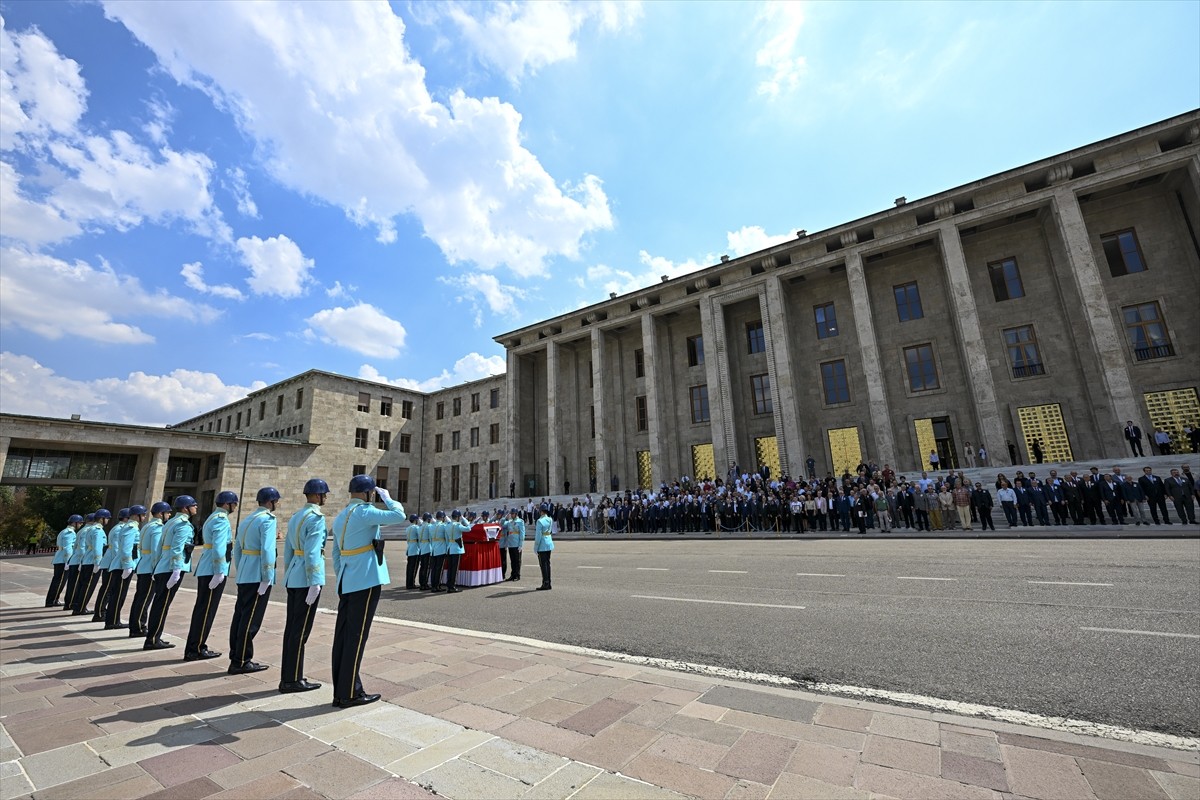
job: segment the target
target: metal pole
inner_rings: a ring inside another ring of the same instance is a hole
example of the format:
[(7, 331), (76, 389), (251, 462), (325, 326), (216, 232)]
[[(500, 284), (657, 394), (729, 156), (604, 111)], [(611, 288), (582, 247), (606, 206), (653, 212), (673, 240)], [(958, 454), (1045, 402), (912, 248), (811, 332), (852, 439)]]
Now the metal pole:
[(244, 499), (246, 476), (248, 461), (248, 454), (250, 446), (250, 439), (246, 437), (241, 482), (239, 496), (238, 510), (234, 526), (235, 533), (240, 524), (240, 515)]

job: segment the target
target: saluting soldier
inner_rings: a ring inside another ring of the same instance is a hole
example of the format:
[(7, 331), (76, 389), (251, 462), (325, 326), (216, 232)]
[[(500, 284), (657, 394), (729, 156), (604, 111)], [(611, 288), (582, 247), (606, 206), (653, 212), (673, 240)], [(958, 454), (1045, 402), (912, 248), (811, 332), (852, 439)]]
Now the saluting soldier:
[(420, 537), (421, 525), (418, 515), (412, 513), (408, 518), (409, 523), (406, 529), (406, 553), (407, 557), (406, 570), (406, 581), (405, 586), (406, 590), (413, 590), (417, 588), (417, 575), (420, 564)]
[(432, 546), (432, 537), (434, 529), (434, 524), (432, 514), (428, 512), (424, 512), (419, 532), (419, 563), (418, 588), (423, 591), (431, 590), (430, 574)]
[(241, 523), (233, 544), (233, 562), (236, 568), (237, 597), (230, 628), (230, 659), (229, 674), (246, 674), (268, 669), (267, 665), (253, 661), (253, 640), (260, 628), (269, 600), (270, 591), (275, 581), (276, 561), (276, 536), (277, 524), (274, 512), (281, 495), (275, 487), (262, 487), (255, 496), (259, 507)]
[(323, 549), (327, 533), (325, 517), (321, 508), (326, 501), (330, 489), (324, 480), (315, 478), (307, 481), (303, 488), (307, 504), (289, 519), (284, 555), (286, 562), (284, 581), (287, 593), (287, 610), (282, 646), (281, 672), (279, 688), (280, 693), (306, 692), (320, 688), (321, 684), (309, 681), (303, 676), (304, 650), (315, 618), (316, 604), (325, 582), (325, 563)]
[(76, 596), (76, 592), (80, 590), (78, 578), (80, 573), (85, 541), (85, 537), (90, 535), (90, 528), (94, 524), (95, 516), (93, 512), (86, 515), (84, 525), (78, 530), (74, 547), (66, 563), (66, 584), (64, 592), (64, 600), (63, 611), (73, 612)]
[(164, 524), (171, 512), (171, 507), (167, 502), (159, 501), (150, 506), (150, 521), (141, 527), (138, 536), (138, 546), (139, 556), (136, 566), (137, 579), (129, 616), (129, 638), (140, 638), (146, 636), (146, 631), (149, 607), (154, 581), (154, 570), (161, 554)]
[(509, 527), (505, 538), (504, 547), (508, 552), (509, 561), (511, 566), (511, 581), (517, 581), (521, 580), (522, 549), (526, 533), (525, 523), (517, 509), (513, 509), (510, 513)]
[(144, 650), (168, 649), (174, 647), (174, 643), (164, 641), (161, 637), (164, 629), (166, 615), (180, 585), (183, 573), (191, 571), (191, 555), (194, 544), (195, 532), (191, 517), (198, 513), (198, 504), (192, 496), (180, 495), (175, 498), (173, 505), (176, 512), (163, 526), (162, 543), (154, 569), (153, 599), (149, 613)]
[(84, 523), (84, 518), (77, 514), (72, 514), (68, 519), (66, 527), (57, 534), (56, 541), (57, 549), (52, 563), (53, 567), (53, 574), (46, 598), (45, 607), (50, 608), (60, 605), (59, 596), (63, 588), (65, 571), (67, 563), (74, 552), (78, 531)]
[(123, 539), (130, 515), (130, 508), (121, 508), (118, 513), (116, 525), (109, 531), (106, 543), (96, 570), (97, 582), (99, 587), (92, 622), (103, 622), (106, 617), (106, 609), (109, 598), (112, 565), (117, 555), (116, 543)]
[(82, 615), (89, 613), (87, 606), (97, 582), (96, 568), (102, 558), (106, 540), (104, 527), (112, 516), (110, 511), (102, 508), (95, 512), (95, 521), (84, 538), (82, 558), (80, 564), (79, 585), (76, 590), (74, 602), (73, 615)]
[(465, 554), (463, 539), (464, 534), (472, 527), (462, 520), (462, 513), (456, 509), (451, 514), (451, 520), (447, 524), (447, 577), (446, 592), (456, 594), (459, 590), (456, 585), (458, 569), (461, 556)]
[[(349, 487), (351, 502), (335, 519), (333, 529), (333, 563), (339, 600), (332, 654), (333, 706), (343, 708), (371, 703), (380, 699), (380, 694), (365, 694), (359, 673), (363, 654), (382, 587), (390, 582), (380, 531), (381, 526), (403, 522), (405, 518), (403, 506), (390, 498), (386, 490), (378, 489), (371, 476), (357, 475), (352, 478)], [(372, 495), (377, 493), (387, 510), (376, 509), (370, 502)]]
[(440, 592), (446, 590), (441, 581), (446, 555), (448, 551), (447, 524), (444, 511), (438, 510), (435, 515), (431, 537), (430, 580), (432, 592)]
[(232, 553), (232, 531), (228, 516), (235, 512), (240, 500), (235, 492), (225, 490), (216, 495), (216, 508), (204, 522), (201, 534), (201, 554), (196, 566), (197, 596), (193, 609), (185, 649), (184, 659), (190, 661), (220, 657), (221, 653), (210, 649), (207, 642), (223, 593)]
[(502, 580), (506, 580), (508, 576), (508, 550), (506, 545), (507, 537), (510, 521), (510, 514), (504, 514), (497, 519), (500, 529), (497, 539), (497, 543), (501, 562), (501, 570)]
[(121, 610), (125, 601), (131, 577), (139, 561), (140, 553), (138, 538), (140, 527), (147, 519), (148, 511), (144, 505), (136, 504), (128, 508), (129, 519), (119, 535), (111, 536), (109, 549), (113, 554), (110, 565), (105, 615), (105, 630), (123, 629), (128, 627), (120, 621)]

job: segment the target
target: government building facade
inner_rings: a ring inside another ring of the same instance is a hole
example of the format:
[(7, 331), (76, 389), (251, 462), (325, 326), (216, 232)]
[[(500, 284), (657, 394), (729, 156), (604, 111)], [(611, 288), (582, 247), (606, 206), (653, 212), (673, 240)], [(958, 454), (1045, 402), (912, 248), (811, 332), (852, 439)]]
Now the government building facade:
[(1200, 110), (912, 202), (897, 198), (894, 208), (737, 258), (630, 293), (495, 337), (507, 352), (507, 373), (427, 394), (314, 369), (264, 388), (239, 401), (164, 428), (0, 414), (0, 468), (4, 484), (103, 487), (111, 507), (193, 493), (207, 512), (217, 491), (276, 485), (289, 499), (309, 477), (324, 477), (338, 492), (353, 474), (370, 474), (412, 510), (497, 505), (505, 498), (653, 486), (681, 476), (724, 477), (732, 466), (802, 476), (810, 457), (820, 477), (872, 462), (904, 472), (920, 469), (936, 451), (942, 468), (965, 466), (965, 449), (985, 447), (990, 467), (1030, 461), (1035, 441), (1048, 461), (1115, 458), (1129, 452), (1121, 429), (1133, 419), (1148, 437), (1162, 427), (1182, 450), (1184, 425), (1200, 426)]

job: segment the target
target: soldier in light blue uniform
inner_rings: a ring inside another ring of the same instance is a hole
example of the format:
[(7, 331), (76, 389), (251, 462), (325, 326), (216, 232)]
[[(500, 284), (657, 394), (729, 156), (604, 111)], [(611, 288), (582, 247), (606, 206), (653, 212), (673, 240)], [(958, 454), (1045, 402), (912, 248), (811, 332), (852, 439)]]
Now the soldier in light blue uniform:
[(521, 580), (522, 549), (526, 534), (525, 522), (516, 508), (510, 512), (505, 540), (501, 546), (507, 550), (511, 567), (511, 581), (517, 581)]
[(201, 553), (195, 572), (197, 579), (197, 595), (191, 618), (188, 636), (186, 641), (184, 659), (190, 661), (220, 657), (221, 653), (208, 648), (207, 641), (222, 597), (229, 568), (229, 559), (232, 554), (232, 530), (229, 516), (236, 511), (239, 501), (236, 493), (226, 490), (216, 496), (216, 507), (203, 524), (201, 538)]
[(106, 544), (96, 570), (97, 582), (99, 587), (92, 622), (101, 622), (105, 620), (111, 582), (111, 570), (116, 551), (114, 543), (123, 538), (130, 515), (130, 508), (121, 508), (117, 515), (117, 523), (108, 533)]
[[(363, 705), (380, 700), (380, 694), (365, 694), (359, 672), (370, 628), (383, 585), (390, 583), (380, 532), (381, 525), (397, 524), (405, 520), (404, 506), (390, 498), (386, 490), (378, 489), (371, 476), (357, 475), (349, 482), (350, 504), (336, 518), (333, 525), (333, 564), (336, 576), (339, 601), (332, 655), (333, 704), (336, 708)], [(376, 493), (387, 509), (377, 509), (369, 502)]]
[(183, 573), (192, 571), (190, 560), (196, 531), (190, 519), (198, 513), (198, 505), (195, 499), (188, 495), (181, 495), (174, 498), (173, 507), (177, 513), (163, 525), (162, 542), (154, 568), (153, 598), (147, 624), (144, 650), (155, 650), (171, 648), (175, 645), (161, 638), (165, 623), (166, 614), (180, 586)]
[(542, 584), (536, 590), (551, 590), (551, 554), (554, 548), (554, 544), (551, 533), (554, 525), (548, 509), (543, 507), (542, 514), (536, 525), (534, 549), (538, 556), (542, 577)]
[(63, 611), (73, 612), (76, 596), (76, 592), (80, 590), (78, 579), (83, 555), (83, 547), (86, 536), (90, 536), (90, 529), (96, 519), (94, 513), (90, 513), (85, 516), (84, 525), (78, 530), (74, 547), (67, 561), (67, 572)]
[(154, 570), (161, 553), (164, 523), (171, 513), (171, 505), (159, 500), (150, 507), (150, 520), (141, 527), (138, 536), (138, 550), (139, 556), (136, 566), (137, 580), (129, 618), (129, 638), (140, 638), (145, 636), (149, 605), (154, 584)]
[(446, 524), (447, 552), (447, 582), (446, 589), (447, 593), (456, 593), (460, 590), (456, 587), (458, 568), (461, 557), (466, 552), (463, 542), (463, 536), (472, 526), (463, 521), (461, 512), (456, 509), (451, 514), (451, 518)]
[(413, 590), (417, 588), (416, 580), (420, 562), (420, 541), (419, 537), (421, 526), (419, 517), (415, 514), (411, 514), (408, 519), (409, 524), (406, 529), (406, 553), (407, 557), (406, 570), (406, 581), (405, 586), (406, 590)]
[(109, 552), (113, 554), (109, 564), (108, 592), (105, 611), (105, 630), (123, 629), (127, 627), (120, 619), (122, 607), (125, 601), (130, 580), (140, 558), (139, 544), (138, 540), (140, 527), (148, 519), (148, 511), (144, 505), (136, 504), (128, 509), (128, 521), (118, 534), (110, 535)]
[(256, 495), (257, 509), (239, 524), (238, 533), (233, 542), (233, 562), (236, 572), (237, 598), (230, 627), (230, 661), (229, 674), (246, 674), (268, 669), (267, 665), (253, 661), (253, 640), (259, 629), (269, 601), (270, 591), (275, 581), (276, 563), (276, 537), (277, 523), (274, 512), (282, 495), (273, 487), (262, 487)]
[(442, 584), (442, 575), (448, 550), (447, 523), (444, 511), (438, 510), (435, 515), (431, 536), (430, 580), (432, 593), (444, 591), (446, 587)]
[(46, 598), (45, 607), (49, 608), (61, 605), (59, 601), (59, 595), (63, 588), (65, 570), (68, 562), (74, 551), (78, 531), (84, 523), (84, 518), (80, 515), (74, 514), (69, 517), (66, 527), (58, 533), (56, 540), (57, 550), (52, 562), (53, 568), (53, 574)]
[(431, 590), (431, 583), (429, 578), (432, 547), (432, 538), (434, 527), (432, 513), (424, 512), (419, 532), (419, 589), (423, 591)]
[(112, 517), (111, 512), (103, 508), (95, 512), (95, 520), (87, 535), (83, 537), (82, 554), (80, 565), (79, 585), (76, 590), (76, 596), (74, 602), (73, 615), (84, 615), (88, 613), (87, 605), (96, 586), (99, 576), (95, 570), (102, 559), (106, 541), (105, 526)]
[(306, 692), (320, 688), (321, 684), (309, 681), (303, 676), (304, 650), (315, 618), (316, 604), (325, 581), (325, 562), (323, 548), (327, 536), (326, 521), (321, 508), (326, 502), (329, 488), (325, 480), (313, 478), (307, 481), (302, 490), (307, 503), (289, 519), (284, 555), (286, 565), (284, 581), (287, 592), (287, 613), (283, 638), (279, 692), (284, 693)]

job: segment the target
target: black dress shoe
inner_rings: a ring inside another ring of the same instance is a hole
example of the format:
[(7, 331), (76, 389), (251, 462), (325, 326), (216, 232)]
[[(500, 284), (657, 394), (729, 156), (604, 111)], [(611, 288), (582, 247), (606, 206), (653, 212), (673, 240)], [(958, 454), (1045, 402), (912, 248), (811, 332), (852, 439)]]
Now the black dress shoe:
[(279, 684), (279, 693), (296, 693), (312, 691), (321, 688), (321, 684), (317, 683), (309, 682), (304, 678), (299, 681), (293, 682), (283, 682)]
[(217, 658), (221, 656), (220, 652), (214, 651), (206, 648), (195, 653), (187, 653), (184, 657), (186, 661), (207, 660)]
[(268, 669), (268, 665), (252, 661), (248, 661), (240, 665), (231, 664), (228, 670), (228, 674), (249, 674), (259, 672)]
[(118, 630), (125, 629), (128, 627), (126, 624), (118, 623), (111, 625), (105, 625), (105, 630)]
[(143, 647), (144, 650), (161, 650), (174, 648), (176, 644), (160, 640), (153, 642), (147, 642)]
[(458, 593), (460, 590), (454, 587), (450, 587), (446, 589), (447, 594), (448, 593)]
[(548, 590), (552, 587), (543, 584), (535, 589), (537, 591)]
[(336, 699), (333, 702), (333, 706), (337, 708), (346, 708), (365, 705), (373, 703), (381, 699), (381, 694), (367, 694), (363, 693), (347, 701), (340, 701)]
[(445, 592), (446, 590), (445, 588), (441, 587), (435, 587), (431, 589), (431, 592), (436, 593)]

